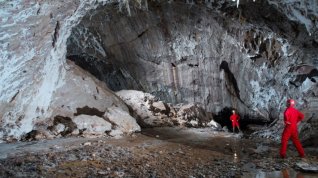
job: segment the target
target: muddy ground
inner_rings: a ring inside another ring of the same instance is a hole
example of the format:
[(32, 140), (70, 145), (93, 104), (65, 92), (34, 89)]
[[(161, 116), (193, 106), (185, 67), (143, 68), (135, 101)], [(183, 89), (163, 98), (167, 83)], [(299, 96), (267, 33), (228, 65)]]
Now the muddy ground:
[(297, 152), (291, 144), (289, 147), (287, 160), (278, 158), (279, 144), (263, 139), (247, 139), (242, 137), (242, 134), (235, 134), (223, 132), (217, 132), (207, 129), (190, 129), (160, 128), (144, 130), (140, 133), (118, 139), (110, 138), (97, 138), (92, 139), (84, 138), (70, 138), (9, 144), (5, 143), (0, 143), (0, 177), (272, 177), (282, 177), (286, 178), (299, 177), (307, 178), (318, 177), (318, 174), (301, 172), (297, 170), (296, 163), (303, 162), (309, 163), (316, 166), (318, 162), (318, 148), (305, 148), (307, 156), (306, 160), (298, 159)]

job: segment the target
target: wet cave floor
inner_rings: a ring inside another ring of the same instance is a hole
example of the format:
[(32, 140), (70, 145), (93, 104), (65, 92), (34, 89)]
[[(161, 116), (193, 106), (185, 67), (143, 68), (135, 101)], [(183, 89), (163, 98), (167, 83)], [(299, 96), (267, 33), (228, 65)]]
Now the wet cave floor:
[[(287, 178), (298, 177), (309, 178), (314, 177), (318, 177), (318, 174), (312, 173), (303, 173), (295, 170), (295, 163), (304, 161), (297, 157), (297, 153), (294, 147), (290, 145), (287, 153), (288, 157), (287, 159), (278, 158), (279, 144), (265, 139), (246, 139), (239, 134), (212, 131), (211, 129), (177, 128), (156, 128), (152, 129), (145, 129), (140, 133), (135, 134), (121, 138), (65, 138), (42, 141), (11, 143), (0, 143), (0, 177), (248, 177), (268, 177), (272, 178), (281, 177)], [(318, 163), (318, 152), (317, 148), (305, 148), (307, 156), (305, 161), (314, 165)]]

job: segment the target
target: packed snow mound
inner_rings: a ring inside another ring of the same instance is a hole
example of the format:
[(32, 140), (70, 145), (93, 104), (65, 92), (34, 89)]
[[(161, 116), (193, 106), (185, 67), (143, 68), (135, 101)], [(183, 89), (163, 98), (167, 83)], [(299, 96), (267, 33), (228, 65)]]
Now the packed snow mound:
[(149, 127), (172, 126), (199, 127), (207, 127), (220, 128), (220, 125), (216, 123), (213, 119), (212, 114), (205, 111), (202, 107), (195, 103), (185, 104), (180, 104), (173, 106), (172, 104), (161, 101), (157, 98), (149, 93), (145, 93), (141, 91), (131, 90), (122, 90), (115, 93), (128, 104), (127, 105), (131, 108), (132, 114), (137, 120), (139, 124), (143, 127)]

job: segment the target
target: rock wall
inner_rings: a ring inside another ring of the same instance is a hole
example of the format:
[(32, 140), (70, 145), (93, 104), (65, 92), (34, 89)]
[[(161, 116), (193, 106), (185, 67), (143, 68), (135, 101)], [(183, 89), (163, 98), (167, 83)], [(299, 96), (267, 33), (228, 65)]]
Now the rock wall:
[[(108, 118), (102, 114), (107, 113), (107, 108), (115, 106), (122, 109), (124, 113), (129, 111), (126, 105), (100, 82), (86, 72), (71, 64), (66, 64), (66, 42), (73, 26), (77, 24), (87, 11), (107, 3), (109, 1), (51, 1), (47, 0), (39, 1), (26, 1), (18, 0), (16, 1), (0, 2), (1, 9), (0, 52), (0, 80), (1, 84), (0, 93), (0, 138), (3, 140), (11, 140), (25, 138), (32, 138), (41, 135), (46, 138), (56, 137), (60, 134), (71, 132), (77, 128), (72, 126), (75, 121), (71, 121), (79, 111), (83, 111), (88, 117), (97, 113), (103, 113), (98, 117)], [(93, 109), (93, 113), (86, 113), (84, 108)], [(116, 129), (116, 124), (113, 124), (113, 129)], [(126, 132), (122, 128), (121, 133)], [(138, 127), (134, 127), (138, 132)]]
[(226, 107), (238, 108), (240, 112), (246, 116), (271, 120), (277, 118), (284, 108), (286, 99), (290, 97), (295, 98), (303, 108), (307, 100), (318, 95), (314, 89), (318, 85), (315, 81), (317, 77), (317, 39), (309, 34), (305, 27), (291, 20), (277, 9), (266, 2), (241, 2), (239, 9), (228, 3), (210, 4), (197, 1), (189, 4), (181, 1), (169, 2), (154, 2), (150, 1), (147, 10), (131, 5), (130, 16), (124, 12), (120, 12), (115, 8), (116, 4), (100, 7), (93, 11), (89, 12), (73, 30), (68, 42), (67, 54), (69, 58), (104, 82), (113, 90), (130, 89), (141, 90), (153, 94), (166, 102), (179, 103), (200, 102), (208, 111), (217, 112)]
[[(107, 109), (115, 105), (123, 111), (128, 111), (123, 102), (93, 77), (83, 72), (77, 73), (77, 67), (65, 62), (67, 57), (106, 83), (111, 90), (136, 89), (151, 93), (163, 100), (174, 103), (185, 102), (200, 102), (208, 111), (217, 112), (224, 107), (237, 107), (242, 114), (252, 117), (277, 118), (284, 107), (285, 98), (292, 97), (298, 101), (298, 107), (308, 110), (310, 114), (318, 110), (314, 101), (317, 99), (317, 36), (315, 32), (317, 25), (317, 17), (316, 2), (308, 2), (315, 6), (294, 6), (294, 11), (282, 10), (291, 3), (287, 0), (273, 5), (263, 2), (241, 1), (238, 10), (235, 2), (229, 1), (132, 1), (129, 5), (128, 1), (102, 0), (53, 1), (45, 0), (15, 1), (0, 1), (0, 122), (0, 138), (6, 140), (14, 138), (18, 139), (34, 130), (51, 126), (57, 116), (73, 119), (78, 110), (83, 111), (83, 108), (95, 108), (94, 113), (104, 113), (98, 116), (106, 119), (107, 113), (116, 113)], [(304, 9), (309, 15), (299, 15)], [(62, 125), (56, 130), (64, 131)], [(98, 89), (102, 94), (96, 94)], [(79, 78), (84, 75), (84, 79)]]

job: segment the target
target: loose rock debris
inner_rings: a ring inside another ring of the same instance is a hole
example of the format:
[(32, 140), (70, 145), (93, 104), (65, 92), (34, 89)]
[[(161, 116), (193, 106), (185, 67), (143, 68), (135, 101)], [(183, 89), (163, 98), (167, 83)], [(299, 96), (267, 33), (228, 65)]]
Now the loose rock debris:
[[(251, 140), (242, 138), (241, 135), (222, 132), (217, 132), (204, 129), (185, 129), (163, 128), (145, 130), (141, 133), (118, 139), (97, 138), (93, 139), (83, 138), (72, 138), (39, 142), (2, 144), (0, 146), (1, 151), (0, 160), (0, 177), (246, 177), (247, 173), (258, 171), (278, 171), (286, 169), (294, 169), (302, 160), (297, 157), (295, 150), (291, 149), (289, 150), (287, 159), (280, 159), (278, 156), (279, 144), (266, 140)], [(317, 152), (309, 151), (305, 148), (307, 152), (307, 158), (306, 163), (310, 165), (318, 164)]]

